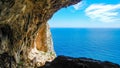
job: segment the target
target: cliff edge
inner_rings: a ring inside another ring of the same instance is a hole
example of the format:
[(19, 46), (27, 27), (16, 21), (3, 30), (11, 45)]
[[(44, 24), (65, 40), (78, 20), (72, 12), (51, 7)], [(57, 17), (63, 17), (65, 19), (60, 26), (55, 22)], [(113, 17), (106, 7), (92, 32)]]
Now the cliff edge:
[(46, 61), (48, 62), (53, 60), (55, 57), (56, 56), (54, 50), (52, 42), (51, 34), (49, 29), (49, 25), (47, 23), (48, 20), (52, 17), (54, 13), (60, 9), (77, 3), (81, 1), (82, 0), (0, 0), (0, 68), (25, 68), (38, 67), (44, 65)]

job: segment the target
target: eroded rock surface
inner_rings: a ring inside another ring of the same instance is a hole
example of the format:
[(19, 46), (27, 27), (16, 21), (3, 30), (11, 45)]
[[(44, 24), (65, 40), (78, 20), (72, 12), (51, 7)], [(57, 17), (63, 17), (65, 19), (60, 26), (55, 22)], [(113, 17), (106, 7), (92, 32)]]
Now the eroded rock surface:
[(41, 66), (47, 61), (50, 61), (54, 59), (55, 57), (55, 53), (53, 47), (51, 36), (47, 22), (52, 16), (56, 11), (64, 7), (66, 7), (77, 3), (81, 0), (0, 0), (0, 67), (3, 68), (14, 68), (18, 67), (27, 68)]

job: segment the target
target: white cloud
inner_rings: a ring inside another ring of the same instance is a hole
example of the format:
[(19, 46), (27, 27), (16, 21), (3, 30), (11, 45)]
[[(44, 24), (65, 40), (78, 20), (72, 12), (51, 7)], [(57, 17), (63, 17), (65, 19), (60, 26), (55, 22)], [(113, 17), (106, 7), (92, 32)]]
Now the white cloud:
[(84, 1), (80, 2), (74, 5), (73, 6), (75, 10), (78, 10), (83, 6), (84, 2), (82, 2)]
[[(91, 5), (87, 8), (86, 8), (85, 12), (87, 16), (94, 20), (98, 20), (104, 22), (113, 22), (120, 21), (120, 4), (113, 5), (111, 4), (93, 4)], [(118, 17), (119, 17), (119, 18), (118, 19)]]

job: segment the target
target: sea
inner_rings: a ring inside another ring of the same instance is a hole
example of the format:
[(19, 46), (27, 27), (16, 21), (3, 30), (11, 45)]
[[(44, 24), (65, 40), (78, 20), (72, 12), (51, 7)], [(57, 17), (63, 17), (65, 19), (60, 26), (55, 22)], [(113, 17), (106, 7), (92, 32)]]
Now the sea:
[(54, 46), (54, 48), (56, 52), (57, 56), (60, 55), (70, 56), (73, 57), (78, 57), (76, 58), (83, 57), (92, 58), (97, 60), (108, 61), (115, 63), (120, 64), (120, 28), (51, 28), (52, 35)]

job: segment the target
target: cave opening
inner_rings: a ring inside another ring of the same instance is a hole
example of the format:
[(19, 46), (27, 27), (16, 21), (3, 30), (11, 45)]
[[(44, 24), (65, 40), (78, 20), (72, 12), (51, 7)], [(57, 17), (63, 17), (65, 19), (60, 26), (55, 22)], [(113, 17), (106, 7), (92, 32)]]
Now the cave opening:
[(118, 23), (110, 24), (103, 22), (97, 21), (96, 23), (96, 20), (89, 20), (91, 19), (87, 17), (85, 18), (86, 13), (85, 10), (87, 10), (87, 7), (78, 10), (74, 10), (73, 6), (71, 6), (67, 8), (64, 8), (60, 10), (56, 13), (53, 16), (48, 22), (50, 25), (53, 39), (54, 45), (55, 50), (57, 54), (57, 56), (62, 55), (74, 57), (84, 57), (93, 58), (99, 60), (106, 61), (110, 61), (116, 63), (120, 63), (119, 60), (120, 60), (118, 56), (120, 52), (118, 46), (119, 48), (120, 43), (118, 39), (120, 38), (120, 36), (117, 34), (120, 34), (119, 31), (119, 26), (116, 26), (117, 24)]

